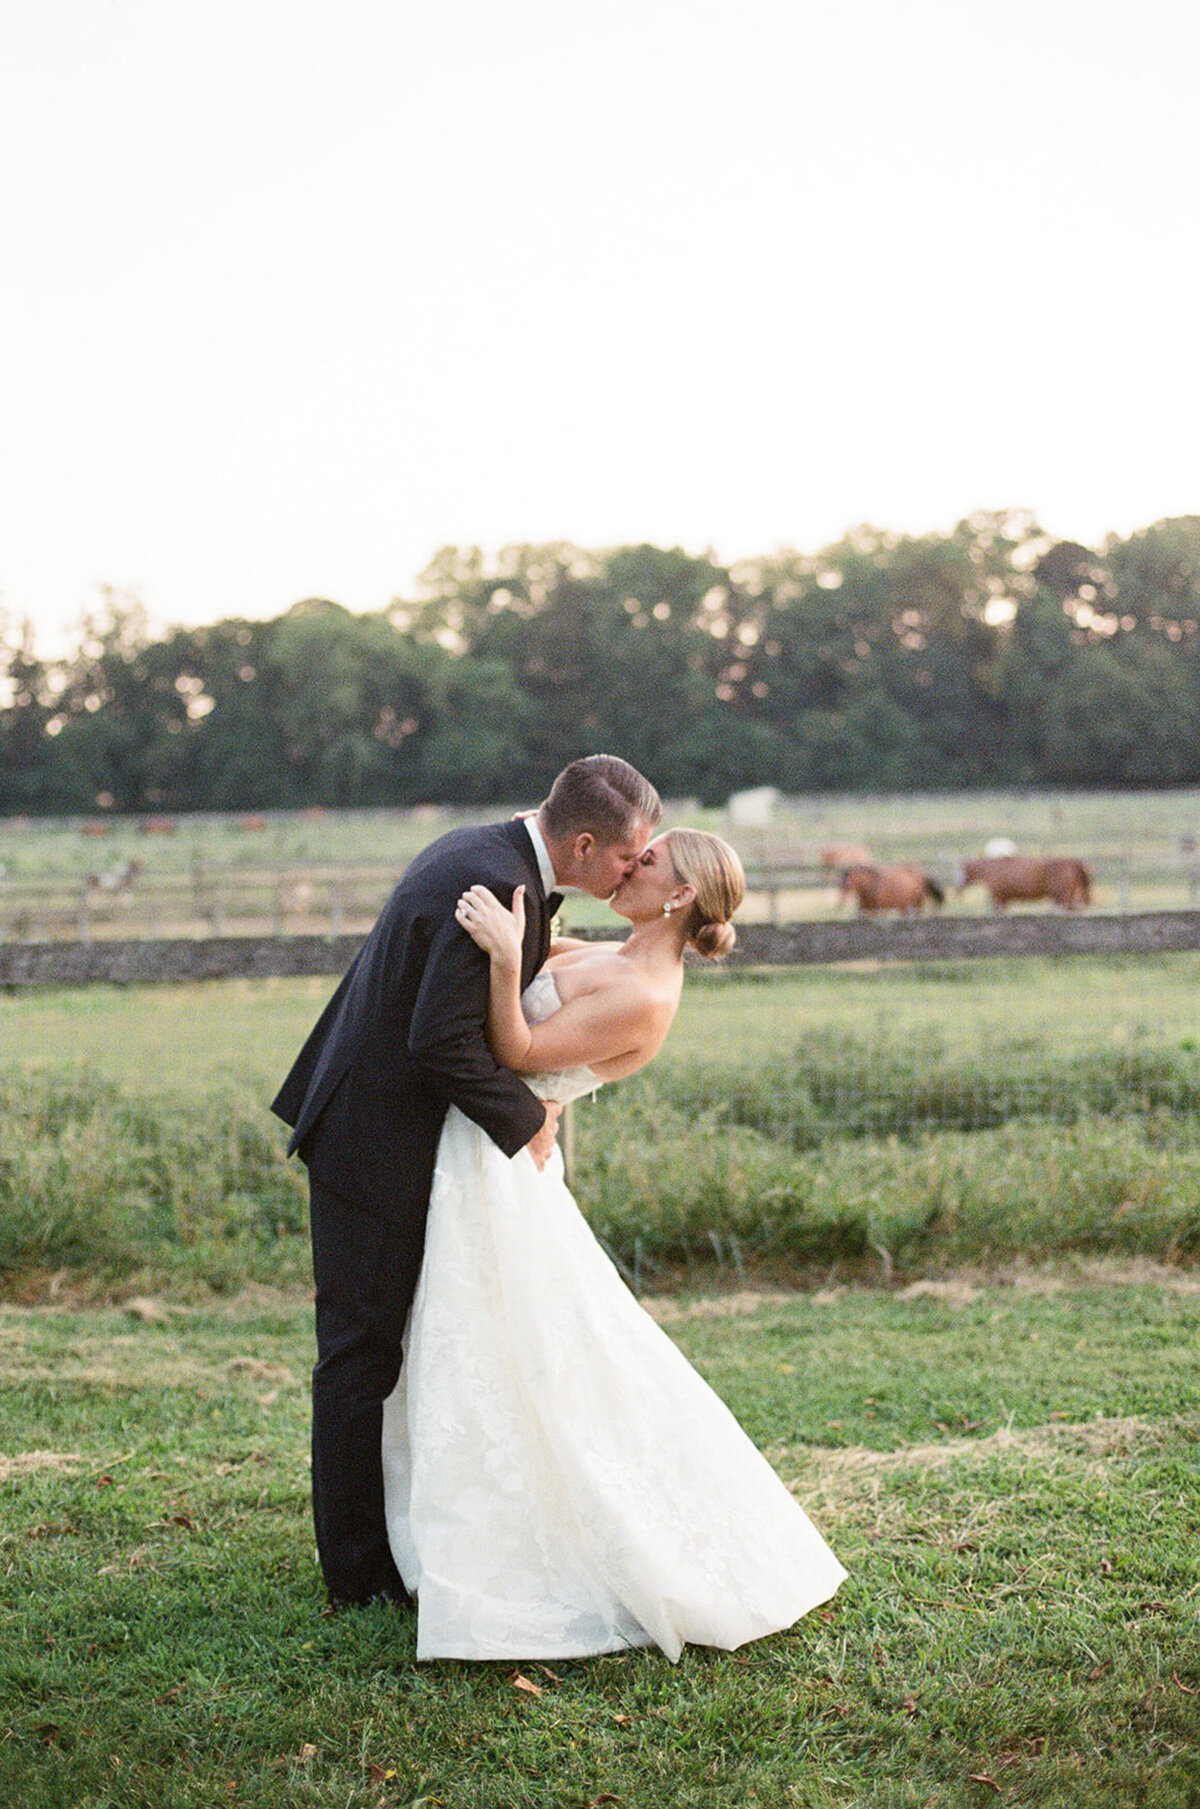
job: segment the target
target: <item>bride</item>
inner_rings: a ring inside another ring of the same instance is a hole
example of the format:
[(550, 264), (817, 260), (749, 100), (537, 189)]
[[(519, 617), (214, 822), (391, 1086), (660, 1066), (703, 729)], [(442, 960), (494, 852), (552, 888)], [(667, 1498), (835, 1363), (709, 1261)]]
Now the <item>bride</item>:
[[(383, 1447), (388, 1536), (405, 1585), (418, 1599), (417, 1659), (563, 1659), (655, 1644), (673, 1661), (687, 1642), (729, 1649), (786, 1627), (833, 1594), (847, 1573), (723, 1404), (633, 1298), (588, 1228), (564, 1182), (560, 1153), (540, 1173), (527, 1151), (509, 1160), (471, 1120), (451, 1106), (439, 1143), (422, 1273), (408, 1324), (400, 1381), (385, 1405)], [(490, 956), (489, 1038), (497, 1061), (520, 1072), (539, 1096), (561, 1104), (645, 1066), (661, 1046), (679, 1003), (686, 946), (709, 958), (729, 952), (745, 881), (736, 854), (715, 835), (675, 829), (652, 842), (610, 903), (633, 927), (623, 943), (558, 942), (523, 998), (518, 994), (523, 894), (506, 910), (485, 887), (474, 886), (458, 901), (457, 921)]]

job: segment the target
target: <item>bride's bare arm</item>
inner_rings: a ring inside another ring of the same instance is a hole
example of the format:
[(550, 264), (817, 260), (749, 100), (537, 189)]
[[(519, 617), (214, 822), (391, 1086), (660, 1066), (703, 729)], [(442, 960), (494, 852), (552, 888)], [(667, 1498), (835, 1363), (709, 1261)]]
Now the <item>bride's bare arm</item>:
[(520, 1073), (555, 1071), (587, 1064), (609, 1078), (632, 1072), (656, 1053), (673, 1015), (672, 1005), (646, 992), (620, 963), (595, 975), (591, 987), (576, 994), (543, 1022), (529, 1026), (520, 1009), (520, 958), (524, 919), (523, 887), (514, 895), (513, 910), (508, 912), (485, 887), (475, 886), (464, 895), (457, 909), (458, 921), (490, 958), (488, 1037), (496, 1060)]
[(517, 1072), (536, 1072), (536, 1064), (525, 1061), (531, 1033), (520, 1007), (520, 980), (524, 920), (524, 887), (517, 887), (511, 911), (505, 909), (486, 886), (478, 885), (469, 889), (460, 899), (455, 911), (459, 924), (489, 956), (490, 968), (487, 1035), (495, 1061)]

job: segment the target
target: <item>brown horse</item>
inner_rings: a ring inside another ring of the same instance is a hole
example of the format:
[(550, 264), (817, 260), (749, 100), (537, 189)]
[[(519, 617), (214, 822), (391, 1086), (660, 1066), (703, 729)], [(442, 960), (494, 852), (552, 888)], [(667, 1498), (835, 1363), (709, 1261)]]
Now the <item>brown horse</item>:
[(904, 913), (921, 911), (928, 900), (939, 906), (944, 902), (944, 893), (939, 885), (917, 866), (908, 864), (890, 865), (853, 865), (847, 868), (842, 879), (840, 894), (843, 899), (857, 898), (860, 913), (868, 914), (890, 910)]
[(1092, 871), (1084, 861), (1071, 857), (1034, 857), (1006, 856), (963, 861), (959, 892), (974, 883), (982, 883), (990, 892), (992, 909), (1002, 911), (1011, 903), (1045, 899), (1067, 910), (1075, 910), (1091, 902)]

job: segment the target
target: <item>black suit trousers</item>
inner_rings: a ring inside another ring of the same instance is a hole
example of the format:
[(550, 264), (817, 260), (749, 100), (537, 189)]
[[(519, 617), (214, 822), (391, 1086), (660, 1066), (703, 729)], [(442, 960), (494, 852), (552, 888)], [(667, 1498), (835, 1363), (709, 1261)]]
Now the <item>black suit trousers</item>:
[(382, 1592), (399, 1595), (403, 1589), (386, 1539), (381, 1458), (383, 1403), (396, 1384), (401, 1368), (403, 1331), (420, 1272), (425, 1225), (363, 1212), (309, 1179), (318, 1359), (313, 1375), (312, 1491), (318, 1554), (328, 1591), (337, 1599), (361, 1603)]

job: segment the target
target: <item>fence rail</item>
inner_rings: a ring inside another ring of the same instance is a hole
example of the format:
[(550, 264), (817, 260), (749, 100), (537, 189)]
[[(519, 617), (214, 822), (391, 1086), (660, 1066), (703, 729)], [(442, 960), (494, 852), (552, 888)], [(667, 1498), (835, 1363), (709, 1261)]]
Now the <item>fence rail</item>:
[[(55, 875), (37, 879), (0, 877), (0, 944), (183, 938), (343, 936), (367, 931), (403, 870), (397, 863), (237, 869), (196, 864), (192, 869), (152, 873), (139, 870), (86, 877)], [(749, 860), (747, 864), (747, 930), (755, 917), (779, 928), (809, 914), (808, 903), (824, 894), (822, 908), (829, 910), (839, 875), (817, 864)], [(1168, 869), (1131, 860), (1110, 862), (1104, 873), (1106, 891), (1099, 903), (1125, 913), (1149, 906), (1200, 909), (1200, 868), (1190, 856)], [(929, 870), (948, 887), (956, 883), (951, 862), (933, 863)]]
[[(953, 917), (740, 926), (737, 946), (728, 964), (733, 968), (786, 967), (820, 964), (952, 961), (991, 958), (1088, 955), (1120, 956), (1200, 950), (1200, 911), (1162, 911), (1120, 914), (1059, 915), (1047, 913), (986, 917)], [(152, 984), (202, 979), (331, 976), (343, 973), (362, 943), (361, 933), (106, 939), (0, 943), (0, 987), (10, 989), (111, 984)]]

